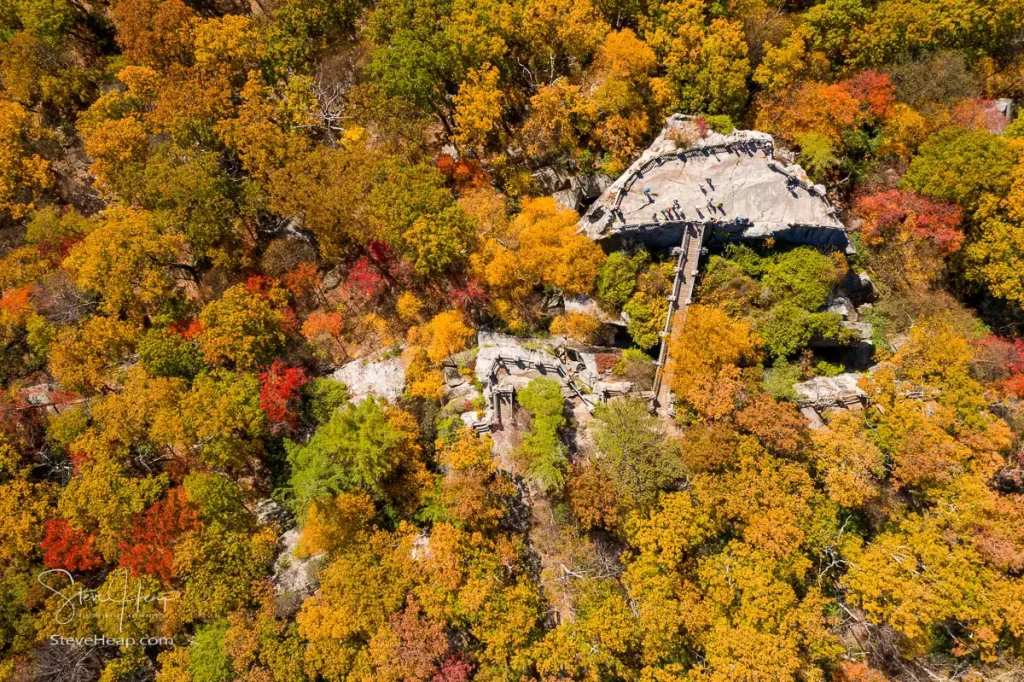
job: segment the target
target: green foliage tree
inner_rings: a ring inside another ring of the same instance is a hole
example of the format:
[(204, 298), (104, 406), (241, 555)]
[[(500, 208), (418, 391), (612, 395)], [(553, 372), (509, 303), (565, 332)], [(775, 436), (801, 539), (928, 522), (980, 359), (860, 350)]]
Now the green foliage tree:
[(224, 682), (231, 677), (230, 663), (224, 645), (224, 637), (229, 625), (226, 620), (221, 620), (203, 626), (199, 629), (188, 651), (189, 664), (188, 668), (192, 678), (196, 682)]
[(530, 432), (516, 451), (516, 456), (524, 462), (530, 476), (546, 491), (559, 491), (565, 482), (565, 469), (568, 464), (567, 450), (558, 431), (568, 423), (563, 413), (564, 401), (561, 385), (554, 379), (538, 377), (517, 393), (518, 402), (532, 417)]
[(611, 253), (599, 271), (597, 283), (597, 296), (600, 303), (612, 310), (620, 310), (629, 300), (635, 290), (637, 276), (647, 262), (648, 258), (646, 251), (642, 251), (631, 257), (620, 251)]
[(660, 333), (664, 328), (667, 311), (667, 305), (665, 301), (644, 291), (640, 291), (633, 295), (623, 308), (623, 312), (629, 316), (627, 330), (636, 345), (640, 348), (646, 350), (652, 348), (660, 342)]
[(179, 377), (191, 380), (203, 367), (202, 359), (195, 344), (166, 328), (153, 327), (146, 332), (138, 342), (137, 350), (140, 361), (150, 375), (161, 377)]
[(937, 133), (922, 144), (901, 182), (901, 186), (924, 194), (960, 204), (966, 211), (973, 214), (985, 194), (1004, 195), (1012, 182), (1010, 172), (1016, 161), (1016, 156), (1005, 138), (985, 131), (951, 127)]
[(832, 287), (837, 280), (839, 274), (832, 259), (809, 247), (798, 247), (772, 259), (764, 265), (764, 271), (761, 282), (775, 301), (791, 303), (807, 310), (815, 310), (824, 304)]
[(633, 398), (625, 398), (601, 405), (595, 414), (594, 439), (600, 455), (596, 465), (611, 478), (621, 502), (627, 509), (645, 512), (653, 508), (659, 494), (683, 474), (677, 450), (664, 433), (658, 419), (650, 414), (646, 401)]
[(395, 410), (378, 399), (368, 398), (357, 404), (347, 404), (333, 413), (328, 421), (318, 429), (305, 445), (287, 444), (289, 462), (292, 468), (290, 484), (298, 508), (305, 509), (315, 501), (355, 488), (361, 488), (380, 501), (386, 496), (387, 479), (397, 472), (410, 455), (415, 436), (414, 428), (395, 419)]
[(812, 313), (790, 301), (786, 301), (775, 306), (769, 310), (758, 330), (763, 338), (765, 347), (771, 355), (777, 358), (785, 358), (791, 356), (806, 346), (811, 339), (816, 335), (822, 338), (839, 340), (841, 333), (840, 318), (838, 314), (826, 312)]
[(206, 363), (211, 366), (226, 365), (249, 370), (267, 364), (284, 343), (285, 337), (282, 331), (283, 316), (272, 297), (259, 292), (252, 291), (242, 284), (227, 289), (220, 298), (207, 304), (198, 317), (203, 330), (198, 337), (198, 346)]

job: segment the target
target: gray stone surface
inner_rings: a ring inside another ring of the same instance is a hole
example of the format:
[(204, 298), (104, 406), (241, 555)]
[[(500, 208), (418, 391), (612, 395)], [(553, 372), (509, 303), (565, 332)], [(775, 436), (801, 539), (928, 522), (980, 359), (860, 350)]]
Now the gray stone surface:
[(667, 223), (685, 221), (715, 222), (731, 238), (775, 237), (781, 240), (849, 247), (843, 226), (821, 188), (811, 184), (800, 166), (783, 166), (772, 159), (774, 144), (770, 135), (755, 131), (735, 131), (727, 136), (711, 132), (680, 154), (675, 140), (694, 128), (688, 117), (676, 115), (668, 119), (665, 128), (651, 146), (623, 175), (607, 188), (580, 221), (581, 231), (596, 240), (619, 236), (641, 225), (647, 226), (647, 232), (673, 228)]
[(578, 211), (580, 206), (581, 197), (577, 189), (568, 189), (555, 192), (552, 195), (558, 205), (572, 211)]
[(856, 322), (858, 318), (858, 314), (856, 309), (850, 300), (846, 296), (839, 296), (831, 297), (826, 304), (825, 311), (839, 314), (845, 320)]
[(805, 407), (800, 409), (801, 414), (804, 416), (808, 423), (808, 428), (812, 429), (812, 430), (825, 427), (825, 423), (816, 411), (811, 407)]
[(800, 402), (821, 405), (836, 403), (848, 398), (865, 399), (866, 395), (858, 385), (858, 380), (862, 375), (858, 373), (846, 373), (831, 377), (816, 377), (807, 381), (794, 384), (793, 388), (800, 397)]
[(383, 357), (379, 356), (354, 361), (341, 367), (332, 374), (332, 378), (345, 384), (348, 389), (352, 402), (358, 403), (370, 394), (395, 402), (401, 397), (405, 386), (405, 367), (399, 357)]
[(538, 170), (532, 174), (535, 182), (540, 192), (546, 195), (554, 194), (556, 192), (570, 188), (570, 178), (568, 174), (565, 170), (554, 166), (548, 166)]
[(859, 306), (876, 300), (877, 296), (877, 291), (872, 281), (866, 272), (855, 273), (850, 270), (839, 284), (839, 292), (849, 298), (854, 305)]
[(594, 199), (598, 197), (610, 187), (614, 183), (613, 179), (605, 175), (577, 175), (570, 180), (570, 188), (578, 192), (578, 196), (584, 199)]
[(292, 514), (278, 503), (271, 499), (264, 499), (257, 504), (254, 510), (257, 522), (261, 525), (276, 525), (282, 530), (287, 530), (292, 528), (295, 524)]
[(278, 542), (279, 551), (275, 561), (271, 579), (277, 594), (276, 609), (279, 616), (286, 617), (298, 611), (305, 598), (313, 594), (319, 586), (318, 572), (324, 562), (324, 555), (317, 555), (303, 559), (295, 558), (294, 553), (300, 540), (300, 532), (294, 528), (283, 534)]
[(843, 327), (858, 334), (861, 341), (871, 341), (873, 334), (873, 328), (870, 323), (860, 322), (845, 321), (841, 323)]
[(564, 298), (564, 309), (566, 313), (578, 313), (591, 315), (597, 318), (604, 323), (621, 326), (625, 326), (628, 323), (618, 315), (612, 315), (607, 312), (593, 299), (584, 295)]

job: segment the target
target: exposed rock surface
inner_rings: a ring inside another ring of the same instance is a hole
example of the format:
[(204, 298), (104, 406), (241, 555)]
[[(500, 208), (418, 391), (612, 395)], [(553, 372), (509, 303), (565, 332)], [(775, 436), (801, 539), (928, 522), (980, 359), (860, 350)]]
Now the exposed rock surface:
[(793, 388), (800, 397), (800, 405), (821, 408), (834, 405), (843, 405), (854, 402), (860, 402), (866, 399), (866, 393), (858, 386), (858, 381), (862, 374), (856, 373), (845, 373), (830, 377), (816, 377), (807, 381), (794, 384)]
[(257, 522), (261, 525), (275, 525), (283, 530), (291, 529), (295, 524), (292, 514), (278, 503), (271, 499), (265, 499), (258, 503), (255, 508), (254, 512)]
[(301, 606), (304, 599), (314, 593), (319, 587), (318, 572), (324, 562), (324, 555), (317, 555), (300, 560), (294, 556), (300, 537), (299, 530), (293, 529), (282, 535), (279, 541), (279, 549), (272, 575), (272, 582), (278, 596), (276, 605), (279, 616), (284, 617), (294, 614)]
[(350, 398), (355, 404), (371, 394), (393, 402), (397, 401), (404, 392), (405, 382), (405, 367), (399, 357), (392, 357), (387, 354), (378, 354), (369, 358), (353, 361), (341, 367), (332, 374), (332, 378), (345, 384), (349, 390)]
[[(659, 247), (679, 242), (682, 223), (689, 220), (715, 224), (711, 233), (720, 238), (749, 238), (772, 237), (786, 241), (849, 248), (849, 242), (833, 205), (826, 198), (823, 186), (812, 184), (799, 166), (784, 166), (774, 160), (774, 142), (770, 135), (756, 131), (735, 131), (727, 135), (710, 132), (703, 138), (693, 135), (694, 125), (689, 117), (674, 114), (654, 142), (622, 176), (609, 186), (579, 222), (582, 231), (595, 240), (630, 238)], [(679, 143), (680, 138), (693, 139), (693, 143)]]
[(871, 279), (865, 272), (855, 273), (850, 270), (838, 286), (839, 294), (846, 297), (856, 306), (860, 306), (877, 300), (877, 292)]

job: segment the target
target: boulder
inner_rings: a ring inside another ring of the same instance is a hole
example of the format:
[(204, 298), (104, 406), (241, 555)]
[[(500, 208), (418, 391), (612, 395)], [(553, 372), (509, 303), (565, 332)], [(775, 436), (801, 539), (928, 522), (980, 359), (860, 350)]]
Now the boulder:
[(324, 555), (317, 555), (303, 559), (295, 558), (294, 553), (300, 538), (300, 532), (294, 529), (286, 532), (279, 540), (279, 551), (274, 563), (271, 580), (277, 594), (276, 610), (279, 617), (289, 617), (298, 611), (305, 599), (313, 594), (319, 587), (318, 573), (324, 562)]
[(369, 395), (375, 395), (395, 403), (403, 394), (405, 387), (405, 367), (399, 357), (388, 357), (388, 354), (378, 354), (377, 356), (348, 363), (337, 370), (330, 377), (345, 384), (348, 389), (352, 402), (359, 402)]
[(322, 281), (322, 286), (325, 291), (330, 291), (338, 287), (343, 280), (344, 274), (340, 267), (336, 267), (325, 274)]
[(540, 193), (546, 195), (551, 195), (559, 191), (569, 189), (570, 185), (570, 178), (564, 169), (553, 166), (547, 166), (536, 171), (532, 175)]
[(816, 377), (807, 381), (794, 384), (793, 388), (799, 396), (799, 402), (805, 406), (813, 406), (819, 409), (831, 405), (844, 405), (866, 399), (866, 395), (857, 383), (862, 375), (857, 373), (844, 373), (831, 377)]
[(264, 499), (257, 504), (254, 511), (257, 523), (264, 526), (276, 526), (283, 531), (293, 528), (295, 524), (294, 518), (291, 513), (274, 500), (270, 499)]
[(839, 293), (849, 299), (854, 305), (858, 306), (875, 301), (877, 297), (877, 291), (871, 279), (866, 272), (854, 273), (850, 270), (840, 283), (839, 288)]
[(605, 175), (579, 175), (572, 178), (570, 182), (571, 189), (577, 192), (577, 196), (582, 199), (596, 199), (614, 182), (613, 179)]
[(570, 188), (553, 193), (553, 197), (558, 205), (572, 211), (579, 211), (581, 204), (581, 196), (578, 190)]
[(826, 302), (825, 310), (839, 315), (844, 319), (855, 323), (858, 319), (857, 311), (852, 302), (846, 297), (841, 295), (832, 297)]

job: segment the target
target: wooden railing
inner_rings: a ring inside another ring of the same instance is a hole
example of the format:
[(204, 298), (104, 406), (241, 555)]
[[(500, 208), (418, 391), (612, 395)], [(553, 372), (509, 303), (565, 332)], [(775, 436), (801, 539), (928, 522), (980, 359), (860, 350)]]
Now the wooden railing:
[[(689, 304), (704, 235), (704, 225), (700, 223), (690, 223), (684, 229), (684, 235), (679, 250), (671, 294), (668, 298), (668, 308), (664, 330), (660, 334), (660, 345), (655, 377), (652, 391), (656, 398), (660, 391), (668, 358), (668, 348), (672, 325), (676, 312)], [(684, 282), (686, 286), (685, 300), (681, 300)], [(691, 259), (690, 252), (693, 246), (695, 257)], [(697, 233), (691, 237), (691, 229)]]

